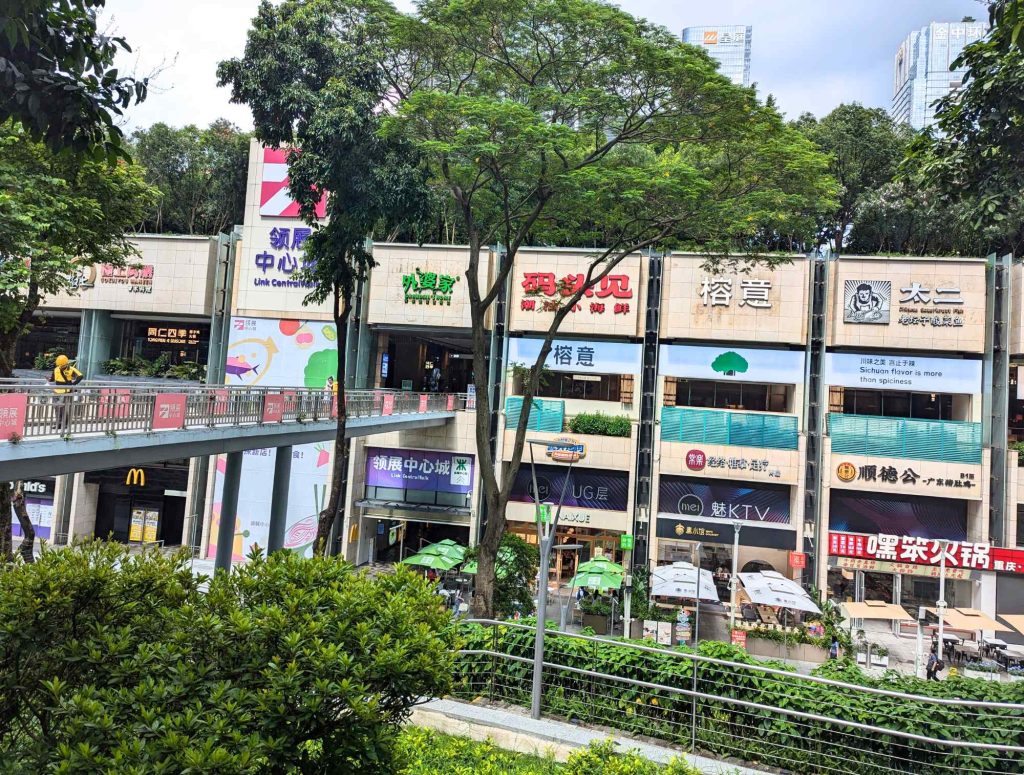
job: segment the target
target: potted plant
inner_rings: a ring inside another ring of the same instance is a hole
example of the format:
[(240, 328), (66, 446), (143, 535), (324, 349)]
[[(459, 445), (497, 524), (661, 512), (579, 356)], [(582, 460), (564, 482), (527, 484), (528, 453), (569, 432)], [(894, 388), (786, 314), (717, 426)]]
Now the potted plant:
[(872, 666), (888, 668), (889, 664), (889, 652), (886, 647), (876, 644), (871, 644), (870, 655), (870, 662)]
[(1024, 681), (1024, 666), (1016, 666), (1016, 665), (1007, 669), (1007, 680), (1013, 682)]
[(609, 635), (609, 625), (612, 608), (610, 602), (603, 598), (583, 598), (580, 602), (580, 608), (582, 612), (582, 627), (590, 627), (598, 635)]
[(983, 660), (976, 662), (972, 662), (964, 664), (963, 675), (966, 678), (973, 678), (987, 680), (999, 680), (999, 673), (1001, 669), (997, 662), (990, 660)]
[(856, 652), (856, 663), (868, 666), (868, 656), (872, 646), (867, 642), (865, 633), (862, 629), (857, 631)]

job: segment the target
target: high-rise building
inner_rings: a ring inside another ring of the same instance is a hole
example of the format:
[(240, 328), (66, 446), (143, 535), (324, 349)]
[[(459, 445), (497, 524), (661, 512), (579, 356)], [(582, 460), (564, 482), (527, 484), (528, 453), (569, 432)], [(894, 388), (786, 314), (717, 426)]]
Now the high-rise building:
[(907, 123), (918, 131), (934, 123), (935, 110), (934, 103), (943, 96), (960, 87), (966, 74), (966, 69), (951, 70), (951, 65), (967, 44), (984, 37), (987, 28), (983, 22), (933, 22), (919, 30), (912, 31), (897, 50), (894, 61), (893, 99), (891, 113), (896, 122)]
[(738, 85), (750, 86), (751, 41), (752, 26), (701, 26), (684, 28), (682, 32), (682, 42), (703, 48), (709, 55), (720, 63), (720, 72)]

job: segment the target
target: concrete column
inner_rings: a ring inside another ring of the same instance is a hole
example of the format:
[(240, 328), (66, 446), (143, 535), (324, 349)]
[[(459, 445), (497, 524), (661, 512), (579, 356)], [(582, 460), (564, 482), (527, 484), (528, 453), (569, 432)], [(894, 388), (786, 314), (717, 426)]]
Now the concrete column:
[(240, 481), (243, 452), (232, 452), (227, 454), (223, 491), (221, 505), (221, 511), (215, 562), (215, 569), (230, 571), (232, 559)]
[(270, 511), (268, 554), (283, 548), (288, 508), (288, 499), (290, 476), (293, 451), (292, 446), (284, 446), (276, 448), (275, 466)]
[(102, 373), (102, 364), (111, 358), (114, 352), (116, 335), (118, 327), (110, 312), (103, 310), (83, 310), (81, 321), (78, 352), (70, 355), (76, 359), (78, 368), (89, 378), (94, 378)]

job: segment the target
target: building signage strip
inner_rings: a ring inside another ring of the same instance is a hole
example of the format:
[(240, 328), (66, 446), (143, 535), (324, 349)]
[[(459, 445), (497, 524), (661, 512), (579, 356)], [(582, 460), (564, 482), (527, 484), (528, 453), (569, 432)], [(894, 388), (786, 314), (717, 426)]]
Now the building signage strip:
[(866, 388), (973, 395), (981, 390), (982, 361), (975, 360), (866, 353), (827, 353), (825, 359), (825, 381), (827, 385), (857, 388)]
[[(735, 535), (732, 524), (707, 521), (680, 519), (670, 515), (659, 514), (657, 521), (657, 538), (720, 544), (733, 544)], [(744, 525), (740, 531), (739, 542), (741, 546), (767, 548), (785, 550), (792, 550), (796, 542), (796, 532), (790, 529), (778, 529), (757, 527)]]
[(667, 475), (662, 475), (659, 481), (659, 512), (694, 517), (704, 517), (733, 521), (737, 520), (777, 524), (790, 524), (790, 488), (784, 485), (772, 486), (746, 484), (721, 480), (691, 479)]
[(903, 326), (964, 327), (965, 303), (959, 286), (936, 285), (929, 282), (909, 281), (894, 288), (891, 280), (849, 279), (844, 282), (844, 300), (843, 321), (847, 324), (862, 324), (889, 325), (892, 321)]
[(947, 567), (973, 570), (1010, 572), (1024, 574), (1024, 551), (991, 546), (987, 543), (978, 543), (885, 534), (868, 535), (836, 532), (829, 532), (829, 555), (940, 567), (944, 559)]
[(457, 493), (466, 494), (472, 492), (473, 480), (474, 455), (459, 453), (424, 450), (368, 447), (366, 459), (366, 482), (368, 486), (425, 491)]
[[(563, 503), (565, 507), (584, 509), (596, 509), (608, 511), (627, 511), (630, 475), (624, 471), (601, 470), (542, 464), (535, 465), (540, 501), (558, 505), (564, 488), (565, 495)], [(510, 500), (533, 503), (532, 466), (525, 464), (520, 467), (510, 495)], [(567, 474), (570, 479), (566, 485)]]
[(722, 381), (736, 381), (778, 384), (802, 384), (804, 377), (804, 351), (721, 347), (689, 345), (660, 345), (659, 373), (664, 376)]
[[(853, 462), (843, 461), (836, 466), (836, 478), (844, 484), (856, 481), (875, 484), (901, 485), (914, 486), (919, 483), (925, 486), (943, 487), (947, 489), (978, 489), (979, 484), (973, 471), (958, 471), (954, 477), (936, 476), (925, 467), (928, 463), (916, 463), (912, 466), (903, 464), (898, 468), (892, 465), (876, 464), (855, 465)], [(919, 474), (915, 467), (925, 472)]]
[[(544, 367), (549, 370), (559, 372), (606, 374), (626, 374), (637, 375), (641, 372), (642, 346), (637, 343), (554, 339)], [(509, 339), (509, 364), (520, 363), (531, 367), (540, 355), (542, 340), (528, 337)]]
[[(924, 566), (905, 563), (896, 563), (862, 558), (844, 557), (838, 557), (829, 565), (846, 570), (856, 570), (938, 578), (941, 573), (941, 568), (937, 566)], [(946, 578), (950, 580), (968, 580), (972, 578), (972, 571), (964, 568), (946, 568)]]

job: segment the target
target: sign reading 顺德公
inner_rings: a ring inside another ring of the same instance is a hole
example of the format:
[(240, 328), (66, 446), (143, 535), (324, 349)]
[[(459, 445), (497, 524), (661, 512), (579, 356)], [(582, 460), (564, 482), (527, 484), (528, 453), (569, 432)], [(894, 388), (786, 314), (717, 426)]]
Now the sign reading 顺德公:
[(450, 306), (456, 285), (461, 278), (456, 275), (440, 274), (436, 272), (428, 271), (424, 272), (417, 268), (414, 273), (402, 275), (403, 297), (405, 303), (443, 305)]
[(825, 383), (830, 386), (859, 387), (881, 389), (904, 389), (913, 391), (971, 395), (981, 391), (982, 364), (980, 360), (858, 353), (830, 353), (825, 355)]
[[(971, 490), (980, 487), (974, 471), (960, 471), (953, 477), (941, 475), (937, 465), (922, 461), (899, 467), (887, 464), (869, 464), (857, 465), (848, 461), (842, 461), (836, 467), (836, 478), (844, 484), (857, 481), (879, 485), (932, 486), (950, 489)], [(943, 468), (950, 467), (944, 464)]]

